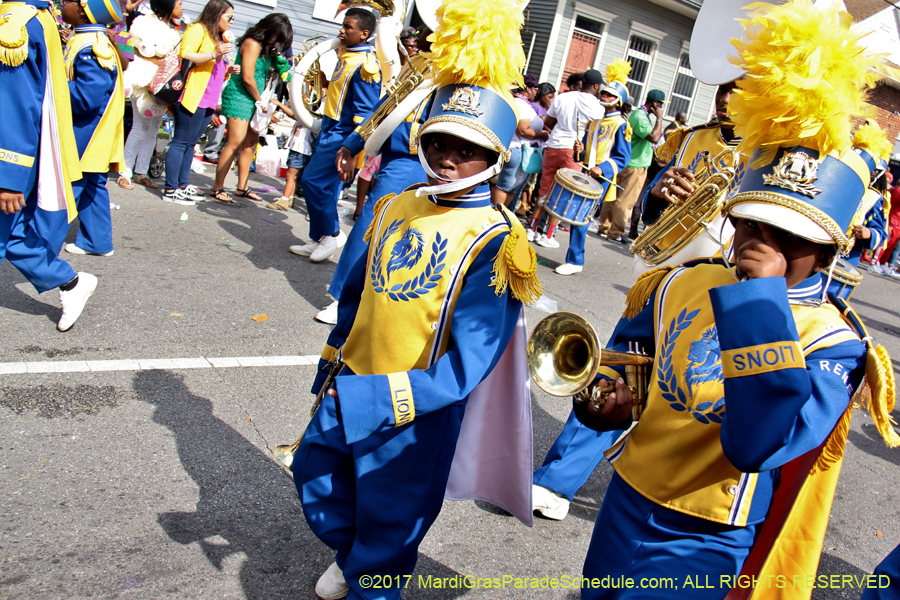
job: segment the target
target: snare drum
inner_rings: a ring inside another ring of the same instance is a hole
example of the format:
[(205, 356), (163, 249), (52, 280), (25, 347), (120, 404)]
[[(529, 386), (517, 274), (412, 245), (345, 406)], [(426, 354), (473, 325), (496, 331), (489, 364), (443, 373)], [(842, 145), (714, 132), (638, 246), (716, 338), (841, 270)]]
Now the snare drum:
[(575, 170), (563, 168), (557, 171), (546, 202), (546, 210), (553, 216), (558, 218), (562, 221), (575, 226), (581, 226), (589, 223), (603, 194), (603, 189), (599, 182), (587, 175)]
[(855, 290), (855, 287), (859, 285), (863, 279), (862, 273), (850, 263), (839, 257), (833, 271), (832, 282), (828, 289), (839, 297), (845, 300), (849, 300)]

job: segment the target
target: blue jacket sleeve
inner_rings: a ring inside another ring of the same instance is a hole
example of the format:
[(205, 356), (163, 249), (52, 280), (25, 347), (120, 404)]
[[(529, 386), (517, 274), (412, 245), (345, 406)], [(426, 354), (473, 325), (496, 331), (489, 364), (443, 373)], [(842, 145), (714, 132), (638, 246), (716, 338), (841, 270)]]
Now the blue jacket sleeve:
[[(505, 236), (498, 236), (484, 248), (469, 269), (452, 315), (449, 344), (446, 353), (426, 370), (406, 371), (415, 415), (423, 415), (466, 400), (471, 391), (488, 375), (507, 347), (523, 305), (509, 293), (497, 296), (491, 286), (493, 261)], [(348, 443), (354, 443), (375, 433), (395, 427), (393, 394), (402, 390), (393, 390), (387, 374), (362, 376), (352, 375), (336, 378), (344, 430)]]
[(804, 355), (788, 300), (785, 279), (775, 277), (753, 280), (710, 290), (722, 356), (726, 410), (719, 437), (725, 454), (735, 467), (745, 472), (759, 472), (774, 469), (819, 446), (827, 437), (849, 404), (851, 392), (861, 380), (864, 370), (865, 351), (862, 342), (847, 341)]
[(603, 176), (612, 179), (627, 166), (631, 159), (631, 142), (626, 137), (627, 125), (623, 123), (616, 132), (615, 139), (608, 158), (598, 165), (602, 172)]
[(73, 117), (96, 114), (106, 107), (116, 82), (116, 70), (111, 71), (101, 67), (94, 56), (92, 49), (88, 46), (77, 54), (74, 63), (74, 79), (69, 82), (69, 87), (72, 107)]
[(650, 191), (655, 186), (665, 173), (666, 171), (675, 166), (675, 158), (662, 168), (651, 183), (645, 187), (641, 197), (642, 213), (641, 220), (646, 225), (650, 225), (656, 221), (662, 213), (665, 208), (670, 205), (666, 201), (658, 199), (650, 195)]
[(6, 117), (4, 126), (0, 128), (0, 156), (5, 157), (0, 162), (0, 188), (17, 192), (25, 192), (33, 182), (33, 169), (37, 169), (39, 144), (41, 132), (42, 101), (44, 97), (47, 69), (43, 29), (38, 18), (33, 18), (25, 25), (28, 36), (28, 56), (24, 63), (16, 67), (0, 66), (0, 104)]
[[(353, 73), (347, 96), (343, 108), (342, 115), (350, 115), (354, 124), (359, 125), (370, 115), (379, 100), (381, 91), (381, 82), (366, 82), (362, 76), (362, 66)], [(347, 137), (351, 136), (356, 132), (351, 132)]]
[(866, 215), (864, 225), (871, 231), (871, 237), (867, 240), (857, 240), (857, 243), (862, 245), (870, 250), (874, 250), (883, 245), (887, 238), (885, 216), (884, 218), (883, 200), (879, 199)]

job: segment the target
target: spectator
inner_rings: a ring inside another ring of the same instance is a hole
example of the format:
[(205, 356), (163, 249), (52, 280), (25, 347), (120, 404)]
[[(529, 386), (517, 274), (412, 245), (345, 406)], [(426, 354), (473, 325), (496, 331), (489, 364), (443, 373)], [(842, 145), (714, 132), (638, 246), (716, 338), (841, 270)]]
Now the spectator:
[(531, 106), (539, 117), (544, 117), (556, 95), (556, 90), (554, 86), (547, 82), (539, 84), (533, 101), (531, 102)]
[[(302, 125), (298, 119), (293, 126), (289, 140), (285, 146), (288, 150), (286, 181), (282, 196), (267, 204), (267, 208), (278, 210), (287, 210), (293, 206), (294, 198), (303, 194), (298, 185), (312, 152), (312, 147), (314, 140), (314, 134), (307, 128)], [(295, 118), (292, 108), (278, 100), (273, 102), (290, 117)]]
[(152, 189), (159, 187), (148, 177), (149, 165), (156, 147), (157, 135), (166, 107), (157, 104), (148, 87), (162, 60), (181, 40), (177, 22), (182, 15), (182, 0), (151, 0), (153, 13), (149, 15), (139, 14), (131, 26), (130, 33), (134, 36), (135, 58), (123, 75), (127, 88), (131, 86), (133, 123), (124, 147), (124, 170), (119, 173), (118, 186), (125, 189), (133, 189), (133, 181)]
[(687, 115), (685, 111), (678, 111), (675, 116), (674, 121), (667, 126), (664, 131), (664, 136), (668, 136), (671, 132), (676, 130), (687, 126)]
[(404, 65), (408, 59), (418, 54), (417, 37), (417, 32), (416, 28), (410, 27), (405, 27), (400, 34), (400, 43), (406, 51), (406, 55), (405, 57), (401, 51), (401, 60)]
[(632, 111), (635, 104), (635, 100), (632, 96), (628, 96), (627, 101), (622, 105), (621, 110), (623, 116), (627, 119)]
[[(646, 104), (631, 112), (628, 119), (632, 129), (632, 155), (628, 166), (618, 175), (617, 182), (622, 188), (619, 192), (616, 201), (619, 207), (615, 216), (625, 215), (625, 218), (614, 218), (606, 231), (599, 229), (598, 233), (612, 241), (628, 243), (628, 239), (624, 236), (626, 223), (640, 196), (654, 152), (652, 146), (662, 138), (662, 106), (665, 101), (665, 94), (659, 90), (651, 90), (647, 95)], [(652, 124), (649, 116), (651, 112), (656, 117), (656, 124)]]
[(165, 172), (166, 176), (164, 200), (185, 205), (193, 205), (204, 198), (198, 189), (189, 183), (194, 147), (199, 140), (214, 113), (227, 72), (225, 57), (233, 50), (232, 44), (226, 43), (221, 35), (230, 29), (233, 19), (233, 6), (229, 0), (209, 0), (201, 12), (196, 23), (187, 28), (183, 37), (179, 53), (182, 58), (192, 61), (194, 65), (185, 83), (181, 99), (174, 107), (174, 131), (166, 156)]
[(573, 155), (575, 143), (579, 140), (588, 122), (604, 118), (606, 112), (597, 97), (604, 80), (600, 72), (592, 69), (584, 73), (582, 92), (562, 93), (554, 99), (544, 119), (545, 127), (551, 130), (544, 152), (542, 168), (542, 178), (539, 190), (539, 201), (530, 221), (526, 235), (529, 241), (535, 241), (543, 247), (555, 248), (560, 245), (552, 237), (559, 220), (555, 217), (550, 217), (547, 231), (538, 238), (537, 233), (538, 224), (543, 213), (543, 203), (553, 184), (556, 173), (561, 168), (579, 169)]
[(271, 68), (276, 68), (280, 53), (291, 46), (293, 39), (293, 30), (289, 19), (285, 14), (275, 13), (266, 16), (248, 30), (237, 42), (238, 50), (236, 64), (240, 66), (240, 77), (229, 81), (222, 94), (222, 111), (227, 120), (227, 141), (217, 161), (216, 178), (210, 196), (226, 204), (235, 202), (224, 190), (224, 181), (237, 155), (238, 179), (235, 195), (257, 201), (263, 199), (250, 190), (248, 181), (250, 169), (260, 132), (255, 131), (248, 125), (256, 110), (256, 103), (261, 102), (261, 91), (266, 87), (266, 80)]
[(525, 87), (514, 90), (514, 97), (519, 120), (515, 133), (509, 146), (510, 158), (504, 165), (498, 176), (497, 184), (491, 188), (492, 202), (507, 205), (518, 193), (529, 176), (521, 169), (522, 155), (522, 147), (526, 140), (546, 141), (550, 135), (543, 130), (543, 121), (539, 119), (530, 105), (537, 91), (537, 79), (533, 76), (527, 74), (524, 78)]
[(582, 91), (584, 83), (584, 77), (585, 73), (573, 73), (567, 78), (566, 83), (567, 89), (564, 91), (569, 92)]

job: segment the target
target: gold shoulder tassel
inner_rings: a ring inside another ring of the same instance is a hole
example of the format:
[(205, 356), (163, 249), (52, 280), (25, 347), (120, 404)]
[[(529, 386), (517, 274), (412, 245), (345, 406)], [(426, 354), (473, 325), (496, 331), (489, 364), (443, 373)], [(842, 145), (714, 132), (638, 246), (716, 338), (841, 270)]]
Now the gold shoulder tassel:
[(361, 78), (367, 83), (377, 83), (381, 81), (381, 67), (375, 55), (369, 54), (360, 69)]
[(665, 277), (670, 272), (671, 268), (667, 266), (663, 266), (643, 274), (636, 281), (627, 294), (626, 307), (623, 316), (629, 319), (634, 318), (643, 309), (650, 297)]
[(21, 18), (12, 19), (18, 14), (8, 15), (0, 18), (0, 64), (12, 67), (16, 67), (24, 63), (28, 56), (28, 34), (25, 24), (36, 12), (19, 11), (22, 17), (28, 17), (23, 23)]
[(96, 41), (92, 46), (92, 50), (97, 59), (100, 66), (107, 70), (112, 70), (116, 67), (115, 50), (106, 36), (100, 37), (99, 34)]
[(495, 293), (499, 296), (506, 292), (507, 286), (515, 298), (527, 304), (531, 304), (537, 301), (542, 295), (542, 287), (536, 275), (537, 259), (534, 248), (530, 246), (524, 236), (520, 225), (513, 228), (504, 241), (497, 255), (494, 259), (493, 272), (495, 279), (490, 285), (495, 288)]
[(377, 201), (374, 209), (374, 217), (367, 230), (364, 235), (364, 242), (369, 243), (373, 235), (380, 215), (389, 201), (396, 197), (396, 194), (391, 193), (384, 196)]

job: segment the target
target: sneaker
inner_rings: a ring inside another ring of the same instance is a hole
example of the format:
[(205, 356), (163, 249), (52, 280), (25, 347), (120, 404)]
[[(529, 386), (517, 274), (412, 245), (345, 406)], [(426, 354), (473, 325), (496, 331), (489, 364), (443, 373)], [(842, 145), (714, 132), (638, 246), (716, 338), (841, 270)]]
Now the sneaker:
[(187, 185), (182, 191), (185, 198), (198, 202), (204, 201), (205, 197), (197, 187), (192, 185)]
[(564, 263), (555, 269), (555, 273), (562, 275), (570, 275), (579, 273), (583, 271), (583, 266), (568, 263)]
[(316, 249), (319, 245), (319, 241), (313, 241), (303, 245), (293, 245), (288, 248), (290, 252), (300, 256), (310, 256)]
[(315, 315), (315, 319), (321, 322), (332, 325), (336, 325), (338, 314), (338, 301), (335, 301), (327, 307)]
[(628, 245), (631, 244), (631, 240), (626, 237), (626, 236), (622, 235), (617, 238), (617, 239), (613, 238), (613, 241), (616, 241), (620, 243)]
[(869, 271), (876, 274), (883, 275), (885, 274), (883, 269), (879, 263), (871, 263), (868, 267)]
[(570, 502), (564, 497), (551, 490), (535, 484), (532, 485), (533, 506), (533, 511), (549, 519), (561, 521), (565, 518), (569, 510)]
[(310, 254), (309, 258), (311, 262), (321, 262), (327, 260), (335, 253), (338, 248), (338, 240), (340, 236), (321, 236), (318, 247)]
[(339, 600), (344, 598), (348, 595), (350, 588), (343, 577), (342, 570), (333, 562), (317, 581), (315, 588), (315, 592), (318, 597), (323, 600)]
[(898, 272), (897, 267), (893, 266), (889, 268), (889, 272), (888, 273), (890, 277), (900, 279), (900, 272)]
[(547, 236), (543, 234), (536, 241), (537, 245), (547, 248), (559, 248), (559, 243), (552, 238), (545, 237)]
[(526, 232), (526, 238), (528, 242), (534, 242), (536, 238), (537, 234), (536, 231), (532, 230), (533, 229), (528, 229)]
[(164, 192), (162, 199), (165, 201), (181, 205), (190, 206), (196, 205), (195, 201), (187, 198), (183, 190), (177, 189), (178, 190)]
[(114, 255), (114, 249), (106, 253), (97, 253), (85, 250), (77, 246), (73, 243), (67, 243), (64, 247), (65, 251), (72, 254), (83, 255), (92, 255), (108, 257)]
[(62, 306), (62, 315), (58, 323), (58, 330), (62, 332), (69, 330), (74, 324), (81, 314), (84, 308), (86, 303), (96, 289), (98, 280), (93, 274), (78, 272), (78, 281), (75, 287), (68, 291), (60, 290), (60, 302)]
[(342, 231), (339, 231), (337, 238), (336, 237), (337, 243), (337, 247), (338, 249), (343, 247), (346, 243), (348, 238), (346, 234)]

